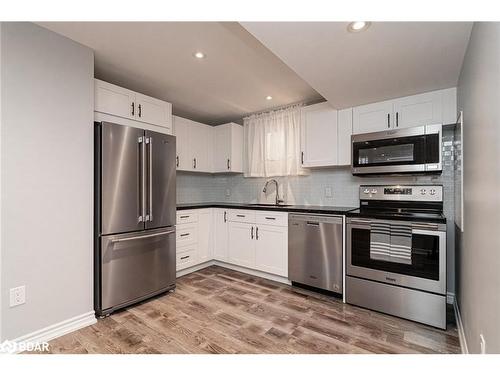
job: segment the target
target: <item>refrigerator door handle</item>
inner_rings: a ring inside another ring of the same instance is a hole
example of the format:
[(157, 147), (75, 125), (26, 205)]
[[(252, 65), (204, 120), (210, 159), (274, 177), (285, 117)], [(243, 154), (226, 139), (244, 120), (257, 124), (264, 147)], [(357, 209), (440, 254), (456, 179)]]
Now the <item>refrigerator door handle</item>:
[(140, 178), (139, 209), (138, 223), (144, 222), (145, 220), (144, 207), (144, 177), (143, 179), (144, 171), (144, 137), (140, 136), (142, 137), (138, 137), (139, 153)]
[(123, 242), (128, 241), (141, 239), (154, 237), (172, 234), (175, 233), (175, 230), (171, 230), (167, 231), (146, 235), (129, 237), (112, 239), (111, 242), (114, 243)]
[(147, 142), (148, 144), (149, 151), (148, 166), (149, 188), (148, 194), (149, 208), (149, 214), (148, 212), (149, 221), (153, 222), (153, 187), (152, 189), (153, 184), (153, 180), (152, 176), (153, 172), (153, 138), (149, 137)]

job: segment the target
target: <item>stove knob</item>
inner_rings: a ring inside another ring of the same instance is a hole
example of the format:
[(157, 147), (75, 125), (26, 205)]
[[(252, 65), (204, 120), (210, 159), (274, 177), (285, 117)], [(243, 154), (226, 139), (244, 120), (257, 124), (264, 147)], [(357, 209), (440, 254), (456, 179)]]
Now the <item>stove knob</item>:
[(369, 189), (365, 189), (363, 192), (365, 193), (363, 194), (369, 194), (370, 193)]
[(421, 189), (420, 191), (421, 195), (425, 195), (426, 194), (426, 190), (425, 189)]
[(376, 194), (377, 192), (377, 190), (376, 189), (372, 189), (371, 192), (372, 194)]
[(435, 189), (431, 189), (430, 192), (431, 195), (435, 195), (436, 194), (436, 190)]

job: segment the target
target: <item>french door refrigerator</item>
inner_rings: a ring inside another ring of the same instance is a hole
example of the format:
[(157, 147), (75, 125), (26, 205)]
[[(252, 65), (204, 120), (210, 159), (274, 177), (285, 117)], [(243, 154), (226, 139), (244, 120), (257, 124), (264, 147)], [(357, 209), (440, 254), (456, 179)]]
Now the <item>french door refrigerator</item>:
[(147, 130), (105, 122), (95, 122), (95, 235), (94, 254), (95, 284), (94, 301), (96, 315), (105, 316), (121, 308), (175, 288), (176, 266), (175, 231), (176, 209), (176, 146), (175, 137)]

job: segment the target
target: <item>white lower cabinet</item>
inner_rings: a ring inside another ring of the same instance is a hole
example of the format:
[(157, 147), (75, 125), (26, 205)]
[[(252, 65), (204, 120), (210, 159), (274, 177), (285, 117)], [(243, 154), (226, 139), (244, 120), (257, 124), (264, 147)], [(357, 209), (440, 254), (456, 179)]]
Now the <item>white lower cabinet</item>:
[(228, 230), (228, 261), (233, 264), (246, 267), (253, 268), (255, 267), (255, 224), (236, 222), (230, 222)]
[(255, 267), (259, 270), (269, 273), (285, 277), (288, 277), (288, 228), (268, 225), (260, 225), (256, 227), (255, 256)]
[(177, 271), (183, 270), (214, 259), (223, 262), (283, 277), (288, 277), (288, 214), (284, 212), (261, 211), (214, 208), (207, 209), (185, 210), (177, 212)]
[(228, 218), (228, 210), (224, 209), (216, 208), (214, 210), (214, 250), (213, 255), (215, 260), (227, 261), (228, 257), (228, 225), (229, 227)]

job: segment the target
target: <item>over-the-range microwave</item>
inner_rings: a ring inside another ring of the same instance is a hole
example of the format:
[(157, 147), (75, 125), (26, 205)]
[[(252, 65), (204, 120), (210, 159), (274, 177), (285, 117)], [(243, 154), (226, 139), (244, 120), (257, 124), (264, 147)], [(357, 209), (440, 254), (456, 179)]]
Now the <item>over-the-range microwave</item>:
[(352, 175), (380, 174), (421, 173), (442, 173), (442, 124), (390, 130), (378, 132), (354, 135), (351, 137), (352, 145), (351, 149), (352, 155)]

